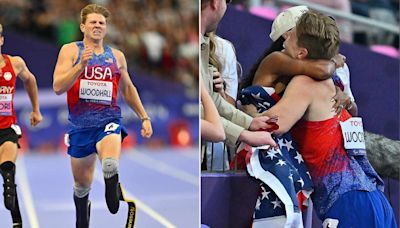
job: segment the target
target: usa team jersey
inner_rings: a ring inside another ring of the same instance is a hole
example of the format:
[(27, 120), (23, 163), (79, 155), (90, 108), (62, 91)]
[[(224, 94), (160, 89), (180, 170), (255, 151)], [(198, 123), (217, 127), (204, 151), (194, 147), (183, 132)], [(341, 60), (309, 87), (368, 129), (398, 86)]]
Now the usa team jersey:
[[(92, 59), (89, 60), (88, 64), (78, 77), (74, 85), (67, 91), (67, 98), (69, 113), (69, 119), (72, 124), (73, 129), (77, 129), (101, 126), (104, 125), (113, 120), (121, 118), (121, 112), (120, 108), (117, 104), (118, 85), (121, 75), (115, 58), (110, 47), (105, 44), (103, 53), (98, 55), (93, 54)], [(76, 43), (79, 49), (78, 57), (74, 65), (75, 65), (79, 62), (84, 49), (84, 45), (82, 41)]]
[(343, 110), (340, 116), (335, 116), (329, 119), (321, 121), (312, 121), (300, 120), (292, 127), (291, 132), (295, 141), (311, 175), (314, 186), (314, 192), (312, 195), (314, 206), (319, 217), (323, 218), (325, 214), (340, 196), (347, 192), (354, 190), (358, 190), (371, 192), (376, 190), (377, 188), (383, 190), (383, 181), (377, 174), (369, 163), (365, 152), (361, 153), (351, 150), (345, 150), (344, 145), (343, 138), (339, 121), (345, 121), (351, 117), (347, 110)]
[(3, 129), (11, 127), (11, 125), (16, 123), (16, 117), (14, 109), (13, 101), (14, 97), (16, 80), (16, 76), (12, 66), (11, 61), (8, 55), (3, 55), (4, 60), (5, 62), (5, 66), (1, 68), (0, 83), (0, 129)]

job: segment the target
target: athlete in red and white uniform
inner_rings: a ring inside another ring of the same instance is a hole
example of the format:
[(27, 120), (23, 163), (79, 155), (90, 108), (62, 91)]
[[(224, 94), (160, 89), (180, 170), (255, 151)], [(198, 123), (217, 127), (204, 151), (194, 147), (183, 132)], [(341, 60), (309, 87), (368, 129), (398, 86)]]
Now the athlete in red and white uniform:
[(22, 227), (22, 222), (19, 210), (15, 180), (15, 164), (17, 156), (18, 138), (21, 137), (21, 131), (18, 126), (13, 103), (16, 84), (16, 78), (18, 77), (23, 81), (24, 87), (28, 94), (32, 105), (32, 111), (30, 115), (30, 122), (32, 126), (35, 126), (43, 119), (39, 109), (38, 96), (38, 91), (35, 76), (30, 72), (22, 58), (17, 56), (14, 57), (7, 55), (1, 53), (1, 48), (4, 43), (4, 38), (2, 34), (3, 31), (1, 23), (0, 25), (0, 107), (0, 172), (4, 180), (4, 203), (6, 208), (11, 212), (13, 219), (14, 227)]

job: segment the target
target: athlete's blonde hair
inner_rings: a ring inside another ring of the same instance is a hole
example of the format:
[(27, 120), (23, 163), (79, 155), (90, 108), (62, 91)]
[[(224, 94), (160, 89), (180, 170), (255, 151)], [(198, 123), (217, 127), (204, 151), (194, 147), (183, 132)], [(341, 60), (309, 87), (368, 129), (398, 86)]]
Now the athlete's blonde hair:
[(303, 14), (299, 19), (296, 25), (296, 31), (298, 40), (297, 43), (300, 47), (304, 47), (308, 50), (308, 54), (307, 58), (314, 59), (330, 59), (336, 55), (339, 51), (340, 43), (339, 32), (338, 28), (334, 19), (322, 14), (315, 11), (308, 11)]
[(90, 4), (86, 6), (81, 10), (80, 18), (81, 16), (81, 24), (84, 24), (86, 21), (88, 13), (89, 14), (94, 13), (103, 15), (106, 19), (110, 16), (110, 13), (108, 9), (102, 6), (95, 4)]

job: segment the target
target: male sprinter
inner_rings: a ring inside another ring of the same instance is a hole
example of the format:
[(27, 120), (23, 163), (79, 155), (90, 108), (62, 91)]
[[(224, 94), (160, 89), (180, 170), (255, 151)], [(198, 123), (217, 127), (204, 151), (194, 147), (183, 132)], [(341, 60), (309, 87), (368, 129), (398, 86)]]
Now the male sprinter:
[(81, 21), (80, 28), (84, 36), (83, 41), (68, 43), (61, 48), (55, 69), (53, 87), (57, 95), (67, 92), (67, 98), (71, 128), (66, 136), (66, 140), (68, 147), (68, 153), (71, 157), (71, 165), (74, 178), (74, 199), (76, 210), (76, 227), (85, 228), (89, 227), (90, 204), (88, 196), (93, 178), (97, 153), (101, 161), (106, 187), (106, 201), (109, 211), (114, 214), (119, 210), (118, 170), (121, 142), (127, 134), (126, 130), (121, 124), (121, 111), (117, 103), (117, 94), (119, 89), (126, 102), (142, 120), (142, 136), (148, 138), (153, 134), (150, 119), (144, 109), (137, 91), (128, 74), (126, 60), (122, 52), (102, 43), (107, 31), (107, 19), (111, 13), (105, 8), (95, 4), (89, 4), (81, 10)]
[(24, 87), (28, 94), (32, 105), (32, 111), (30, 115), (30, 122), (32, 126), (36, 126), (42, 120), (42, 116), (40, 112), (38, 100), (38, 91), (35, 77), (29, 70), (21, 57), (2, 54), (1, 49), (4, 43), (3, 30), (1, 23), (0, 25), (0, 172), (4, 181), (4, 194), (3, 192), (5, 206), (11, 213), (13, 220), (13, 227), (22, 227), (22, 221), (19, 209), (15, 180), (15, 175), (16, 169), (15, 164), (17, 156), (17, 147), (19, 147), (18, 141), (21, 136), (21, 131), (18, 125), (16, 125), (16, 115), (14, 109), (13, 101), (16, 84), (16, 78), (17, 76), (23, 81)]

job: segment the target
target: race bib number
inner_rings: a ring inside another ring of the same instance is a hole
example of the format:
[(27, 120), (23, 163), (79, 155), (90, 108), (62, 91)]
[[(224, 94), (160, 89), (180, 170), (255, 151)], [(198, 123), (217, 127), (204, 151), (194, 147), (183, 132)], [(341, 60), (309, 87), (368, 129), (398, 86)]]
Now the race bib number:
[(109, 81), (101, 81), (89, 80), (81, 79), (80, 81), (79, 98), (87, 102), (90, 102), (106, 104), (111, 104), (112, 99), (113, 83)]
[(347, 149), (365, 149), (365, 145), (364, 132), (363, 128), (362, 119), (358, 117), (354, 117), (349, 119), (344, 122), (340, 122), (343, 137), (344, 141), (344, 147)]
[(12, 114), (12, 94), (0, 94), (0, 116), (11, 116)]

